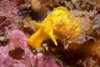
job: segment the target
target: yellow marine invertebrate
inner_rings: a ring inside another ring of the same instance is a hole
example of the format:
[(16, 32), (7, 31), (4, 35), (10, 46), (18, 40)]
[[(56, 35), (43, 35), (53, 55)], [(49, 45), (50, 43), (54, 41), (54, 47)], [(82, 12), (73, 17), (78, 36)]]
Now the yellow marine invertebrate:
[(79, 44), (84, 42), (85, 40), (84, 41), (85, 37), (85, 32), (89, 30), (91, 26), (90, 22), (83, 22), (84, 18), (76, 17), (70, 12), (68, 11), (66, 7), (60, 6), (62, 7), (59, 7), (53, 10), (46, 18), (42, 23), (37, 23), (33, 21), (32, 23), (35, 25), (41, 27), (36, 31), (38, 32), (36, 32), (30, 37), (28, 41), (31, 47), (36, 48), (34, 49), (40, 48), (41, 44), (44, 40), (51, 39), (52, 39), (52, 40), (57, 47), (57, 43), (56, 39), (60, 39), (64, 45), (70, 44), (74, 44), (78, 43)]

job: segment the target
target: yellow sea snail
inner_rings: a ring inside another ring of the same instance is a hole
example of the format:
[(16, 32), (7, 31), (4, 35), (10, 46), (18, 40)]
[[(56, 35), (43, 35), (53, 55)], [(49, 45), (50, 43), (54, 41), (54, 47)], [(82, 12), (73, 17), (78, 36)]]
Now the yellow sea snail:
[(73, 47), (73, 43), (74, 45), (76, 44), (80, 44), (84, 42), (85, 40), (85, 32), (89, 30), (91, 26), (90, 22), (83, 22), (81, 21), (85, 19), (84, 18), (76, 17), (70, 12), (68, 11), (66, 7), (60, 6), (62, 7), (59, 7), (53, 10), (45, 19), (42, 23), (37, 23), (33, 21), (32, 22), (33, 24), (40, 27), (28, 40), (30, 46), (36, 49), (39, 48), (40, 48), (41, 45), (44, 40), (52, 39), (52, 40), (56, 46), (58, 45), (56, 39), (60, 39), (64, 45), (71, 44)]

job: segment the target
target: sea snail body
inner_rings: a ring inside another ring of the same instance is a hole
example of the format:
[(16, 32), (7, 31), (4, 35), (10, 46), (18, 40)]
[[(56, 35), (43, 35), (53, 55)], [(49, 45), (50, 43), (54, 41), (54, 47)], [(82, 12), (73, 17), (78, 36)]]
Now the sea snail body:
[(44, 40), (52, 39), (52, 40), (56, 46), (58, 45), (56, 39), (60, 39), (64, 45), (71, 44), (73, 46), (77, 44), (80, 44), (84, 42), (85, 41), (84, 37), (85, 39), (85, 32), (89, 30), (91, 26), (90, 22), (81, 22), (86, 19), (78, 17), (75, 16), (75, 15), (68, 11), (66, 7), (60, 6), (62, 7), (59, 7), (53, 10), (46, 18), (42, 23), (37, 23), (33, 21), (32, 22), (33, 24), (40, 27), (28, 40), (30, 46), (36, 49), (39, 48), (40, 48), (41, 45)]

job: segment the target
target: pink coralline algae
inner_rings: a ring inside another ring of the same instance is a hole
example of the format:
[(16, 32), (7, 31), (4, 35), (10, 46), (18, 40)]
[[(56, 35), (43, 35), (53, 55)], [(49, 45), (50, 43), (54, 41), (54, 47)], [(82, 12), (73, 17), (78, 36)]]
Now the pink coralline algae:
[(13, 31), (12, 31), (10, 36), (9, 37), (9, 44), (8, 44), (5, 46), (1, 46), (0, 49), (0, 54), (1, 52), (0, 57), (1, 60), (0, 61), (1, 62), (0, 67), (4, 66), (5, 67), (10, 67), (8, 66), (17, 67), (31, 67), (32, 64), (33, 66), (34, 67), (35, 63), (36, 57), (27, 47), (27, 39), (24, 34), (24, 33), (19, 30), (15, 30)]
[(4, 36), (5, 34), (6, 28), (7, 30), (9, 26), (9, 28), (12, 26), (10, 26), (14, 21), (13, 20), (9, 18), (9, 19), (6, 17), (5, 16), (1, 16), (0, 19), (0, 36)]
[(27, 39), (25, 35), (22, 31), (18, 30), (15, 30), (11, 32), (11, 35), (10, 33), (8, 40), (9, 38), (9, 43), (5, 46), (1, 46), (0, 49), (0, 67), (52, 67), (50, 66), (55, 67), (60, 67), (56, 62), (56, 60), (54, 56), (46, 56), (42, 53), (38, 53), (37, 55), (34, 55), (27, 46)]
[(18, 15), (18, 10), (16, 8), (17, 5), (13, 2), (6, 1), (2, 1), (0, 2), (2, 7), (0, 7), (1, 11), (11, 16), (13, 15), (16, 16)]

